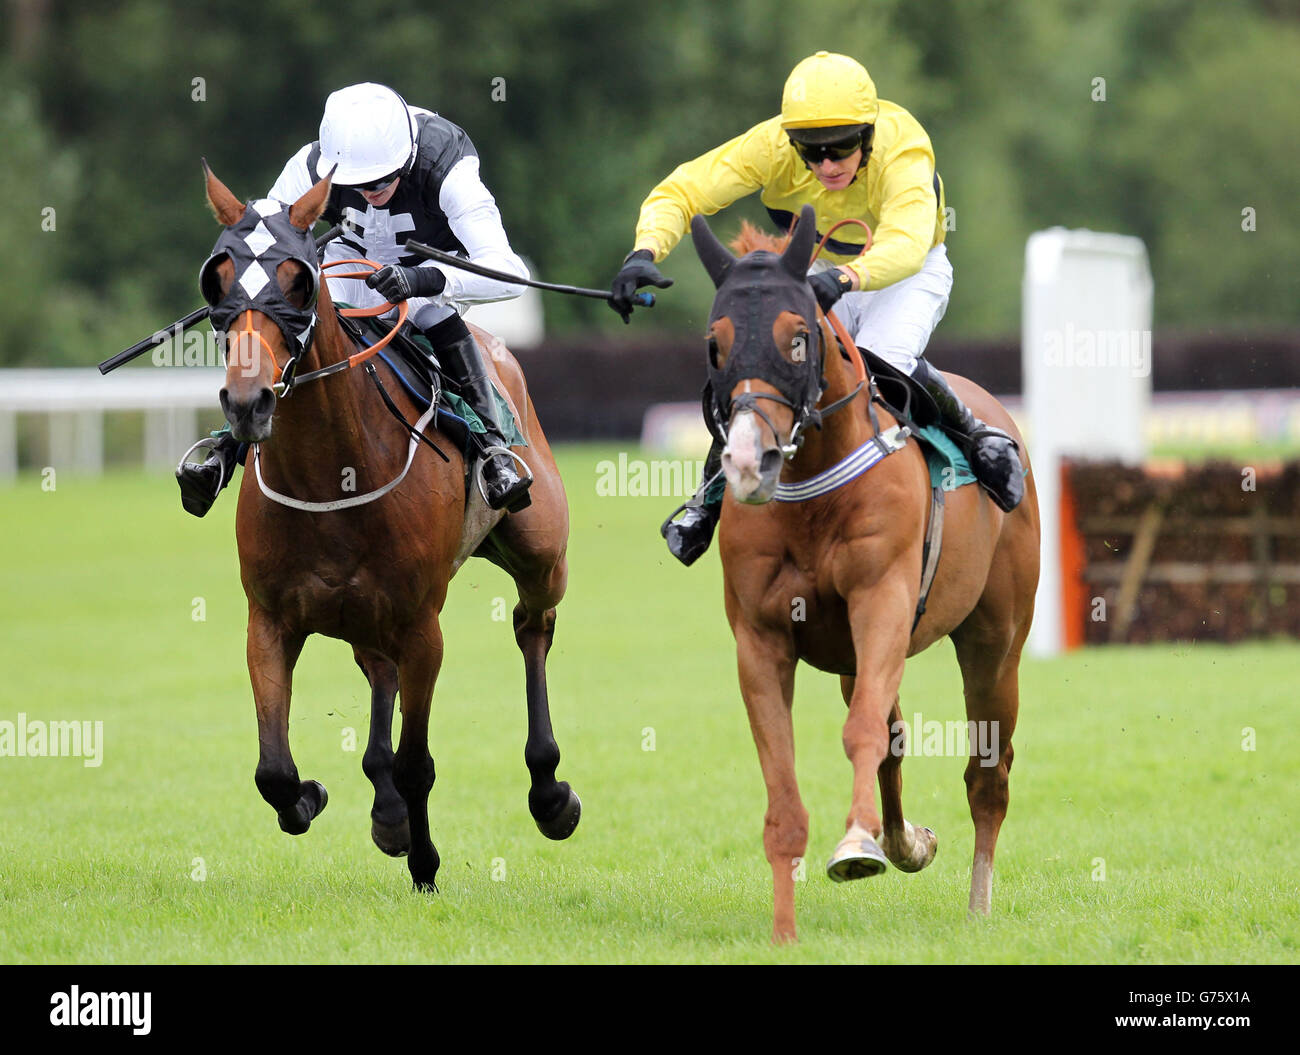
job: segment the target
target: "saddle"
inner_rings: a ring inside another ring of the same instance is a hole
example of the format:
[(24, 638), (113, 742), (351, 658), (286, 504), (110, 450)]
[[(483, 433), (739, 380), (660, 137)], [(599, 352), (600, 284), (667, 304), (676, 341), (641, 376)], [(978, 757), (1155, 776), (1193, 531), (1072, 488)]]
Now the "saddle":
[(868, 349), (858, 348), (863, 356), (869, 373), (874, 380), (879, 399), (888, 412), (904, 424), (918, 426), (930, 426), (941, 425), (941, 414), (938, 405), (932, 396), (913, 378)]
[[(437, 402), (436, 428), (458, 446), (465, 462), (467, 481), (470, 476), (475, 448), (482, 445), (481, 437), (486, 434), (486, 427), (449, 378), (442, 371), (430, 342), (421, 334), (399, 330), (387, 348), (376, 356), (387, 368), (393, 379), (423, 411)], [(359, 351), (388, 334), (394, 324), (373, 317), (351, 318), (339, 315), (339, 322)], [(509, 445), (523, 447), (528, 445), (508, 404), (493, 386), (493, 392), (503, 432)], [(398, 414), (381, 382), (375, 379), (390, 411)]]

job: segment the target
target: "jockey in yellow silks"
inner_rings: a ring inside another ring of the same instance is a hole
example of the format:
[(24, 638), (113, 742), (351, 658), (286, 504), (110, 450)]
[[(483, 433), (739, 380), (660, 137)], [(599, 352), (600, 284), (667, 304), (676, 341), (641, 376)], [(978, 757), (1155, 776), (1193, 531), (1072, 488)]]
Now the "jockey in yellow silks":
[[(675, 170), (642, 203), (633, 249), (611, 286), (611, 306), (628, 321), (636, 288), (672, 285), (655, 267), (683, 237), (694, 214), (710, 215), (756, 190), (774, 222), (784, 231), (806, 203), (815, 208), (819, 236), (842, 219), (863, 219), (873, 230), (872, 246), (863, 254), (854, 229), (843, 240), (832, 237), (809, 279), (823, 311), (834, 308), (857, 343), (911, 376), (936, 398), (945, 423), (971, 439), (973, 471), (1003, 509), (1013, 509), (1023, 495), (1023, 473), (1011, 437), (975, 418), (923, 356), (931, 334), (946, 310), (953, 280), (945, 246), (944, 191), (929, 138), (917, 120), (903, 107), (879, 98), (869, 72), (851, 57), (822, 51), (798, 63), (784, 85), (781, 113)], [(688, 565), (708, 548), (720, 509), (721, 487), (687, 505), (684, 518), (664, 527), (671, 552)], [(705, 467), (705, 479), (714, 478), (722, 450), (716, 441)]]

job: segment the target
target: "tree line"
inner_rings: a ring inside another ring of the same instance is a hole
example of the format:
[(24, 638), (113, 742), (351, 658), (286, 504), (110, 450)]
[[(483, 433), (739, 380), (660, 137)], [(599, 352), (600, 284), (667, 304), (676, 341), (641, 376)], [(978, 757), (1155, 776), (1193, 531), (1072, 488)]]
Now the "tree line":
[[(202, 198), (201, 156), (241, 198), (263, 195), (293, 152), (316, 136), (325, 96), (345, 84), (375, 79), (462, 125), (474, 140), (513, 244), (543, 279), (606, 286), (629, 249), (641, 200), (674, 167), (779, 111), (782, 82), (796, 61), (821, 48), (852, 54), (870, 70), (881, 95), (911, 110), (931, 135), (951, 208), (949, 244), (957, 278), (943, 333), (984, 337), (1018, 331), (1024, 239), (1036, 229), (1058, 224), (1139, 235), (1148, 245), (1156, 287), (1156, 326), (1197, 330), (1294, 327), (1300, 320), (1300, 233), (1289, 214), (1300, 128), (1300, 11), (1293, 1), (1081, 0), (816, 0), (669, 0), (641, 7), (582, 0), (490, 5), (229, 0), (220, 4), (10, 0), (0, 78), (0, 228), (9, 262), (0, 294), (0, 364), (91, 364), (197, 306), (196, 274), (218, 232)], [(687, 241), (662, 267), (678, 283), (632, 321), (636, 330), (703, 331), (711, 289)], [(614, 341), (629, 330), (599, 302), (547, 296), (549, 334), (601, 331)], [(726, 236), (745, 218), (767, 223), (756, 196), (729, 210), (714, 226)]]

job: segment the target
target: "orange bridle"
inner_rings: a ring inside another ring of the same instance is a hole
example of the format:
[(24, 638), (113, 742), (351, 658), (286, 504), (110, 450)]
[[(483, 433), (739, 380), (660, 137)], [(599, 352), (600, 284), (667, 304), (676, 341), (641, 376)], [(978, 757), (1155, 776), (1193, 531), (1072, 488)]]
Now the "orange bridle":
[[(858, 384), (867, 383), (867, 374), (863, 358), (853, 339), (833, 312), (823, 312), (823, 316), (840, 342), (851, 356)], [(818, 257), (834, 232), (842, 226), (855, 225), (862, 228), (866, 236), (866, 243), (858, 256), (864, 255), (872, 246), (873, 235), (870, 226), (858, 218), (848, 218), (838, 222), (829, 229), (818, 244), (809, 262), (810, 266)]]
[[(396, 307), (398, 312), (397, 320), (390, 331), (378, 341), (355, 353), (341, 363), (293, 379), (295, 383), (358, 366), (372, 358), (391, 342), (409, 316), (409, 305), (405, 300), (396, 305), (386, 301), (372, 308), (353, 308), (337, 309), (339, 315), (346, 317), (376, 317), (387, 313)], [(239, 316), (244, 327), (235, 332), (235, 344), (241, 348), (245, 339), (255, 337), (268, 354), (274, 367), (272, 387), (279, 384), (284, 372), (277, 360), (273, 349), (260, 330), (253, 328), (253, 309), (248, 309)], [(320, 265), (321, 272), (346, 264), (363, 265), (371, 270), (344, 272), (332, 277), (363, 279), (384, 266), (370, 260), (359, 258), (347, 258)], [(290, 361), (296, 360), (297, 354)]]

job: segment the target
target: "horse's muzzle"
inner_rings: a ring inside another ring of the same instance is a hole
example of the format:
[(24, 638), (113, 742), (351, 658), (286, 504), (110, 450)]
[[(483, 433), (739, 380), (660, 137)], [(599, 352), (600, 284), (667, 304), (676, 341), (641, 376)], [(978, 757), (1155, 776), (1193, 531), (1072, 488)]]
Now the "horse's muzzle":
[(722, 467), (733, 496), (740, 502), (748, 504), (762, 504), (771, 500), (776, 490), (784, 460), (780, 449), (773, 445), (764, 445), (762, 428), (756, 414), (751, 411), (742, 411), (733, 418), (728, 433), (728, 442), (722, 456)]
[(272, 417), (276, 403), (275, 392), (269, 387), (262, 387), (250, 401), (232, 398), (228, 388), (223, 388), (219, 395), (221, 408), (236, 440), (248, 443), (261, 443), (269, 439), (272, 431)]

